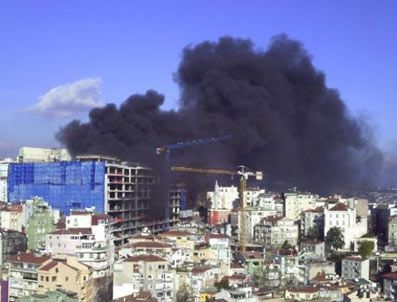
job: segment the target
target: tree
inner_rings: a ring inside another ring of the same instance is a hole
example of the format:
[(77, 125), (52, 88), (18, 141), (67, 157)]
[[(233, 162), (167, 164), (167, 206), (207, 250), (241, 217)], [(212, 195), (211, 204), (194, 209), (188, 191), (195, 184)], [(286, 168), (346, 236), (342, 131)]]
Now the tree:
[(373, 253), (374, 247), (374, 242), (372, 241), (364, 240), (366, 241), (361, 241), (357, 244), (359, 245), (358, 252), (363, 258), (367, 258), (368, 257)]
[(288, 250), (292, 248), (292, 246), (287, 242), (289, 241), (285, 240), (281, 247), (281, 249), (286, 250)]
[(319, 232), (317, 227), (310, 227), (307, 232), (307, 238), (315, 240), (321, 239), (320, 238)]
[(192, 298), (193, 294), (190, 288), (185, 284), (183, 284), (179, 289), (176, 294), (176, 302), (187, 302), (192, 301)]
[(326, 235), (325, 244), (326, 242), (327, 247), (333, 249), (337, 250), (343, 247), (344, 245), (344, 237), (342, 232), (340, 228), (336, 227), (333, 227), (329, 229)]

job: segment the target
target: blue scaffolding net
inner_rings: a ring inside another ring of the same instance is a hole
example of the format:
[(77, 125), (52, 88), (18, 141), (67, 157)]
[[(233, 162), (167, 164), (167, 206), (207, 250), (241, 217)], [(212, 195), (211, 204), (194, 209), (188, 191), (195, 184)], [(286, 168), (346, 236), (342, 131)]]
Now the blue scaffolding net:
[(69, 214), (71, 209), (82, 209), (94, 206), (97, 212), (104, 212), (105, 176), (105, 163), (93, 161), (85, 162), (71, 161), (69, 162), (33, 163), (14, 163), (9, 165), (8, 176), (8, 200), (13, 203), (23, 201), (37, 196), (41, 197), (48, 202), (54, 208), (58, 209), (65, 214)]

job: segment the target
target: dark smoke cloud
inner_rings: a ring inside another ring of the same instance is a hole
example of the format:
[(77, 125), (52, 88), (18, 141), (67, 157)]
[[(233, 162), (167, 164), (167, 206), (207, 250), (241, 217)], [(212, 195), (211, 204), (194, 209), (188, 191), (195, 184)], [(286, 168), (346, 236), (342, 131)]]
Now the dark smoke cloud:
[(165, 97), (152, 90), (143, 95), (131, 95), (118, 109), (113, 103), (90, 111), (88, 123), (73, 121), (60, 130), (57, 137), (73, 154), (90, 153), (111, 154), (127, 160), (144, 162), (159, 167), (158, 158), (155, 153), (156, 146), (187, 140), (233, 134), (233, 140), (221, 143), (194, 147), (174, 152), (173, 160), (179, 163), (194, 165), (228, 167), (243, 164), (255, 169), (262, 170), (270, 184), (276, 184), (284, 188), (294, 186), (315, 191), (331, 191), (346, 187), (368, 186), (374, 183), (377, 170), (382, 161), (382, 156), (375, 146), (364, 122), (350, 115), (338, 92), (325, 86), (325, 75), (314, 67), (310, 57), (300, 43), (282, 35), (274, 38), (269, 48), (265, 51), (257, 49), (250, 40), (223, 37), (216, 42), (205, 42), (185, 49), (176, 77), (181, 90), (181, 100), (177, 111), (164, 111), (160, 109)]

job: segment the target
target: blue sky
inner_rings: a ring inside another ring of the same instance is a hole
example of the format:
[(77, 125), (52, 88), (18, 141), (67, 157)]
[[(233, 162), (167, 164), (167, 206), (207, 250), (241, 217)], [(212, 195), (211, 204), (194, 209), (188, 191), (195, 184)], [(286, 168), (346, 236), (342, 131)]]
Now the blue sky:
[[(14, 156), (20, 145), (43, 146), (57, 146), (53, 135), (59, 127), (73, 118), (85, 117), (89, 107), (111, 102), (119, 103), (127, 98), (130, 94), (144, 92), (148, 89), (154, 89), (166, 95), (165, 109), (175, 108), (180, 93), (172, 77), (177, 68), (183, 47), (209, 39), (214, 40), (225, 35), (252, 39), (259, 48), (266, 48), (272, 36), (283, 33), (301, 41), (312, 56), (315, 66), (326, 73), (328, 86), (338, 89), (353, 114), (363, 115), (373, 125), (378, 142), (384, 148), (397, 150), (397, 135), (394, 130), (396, 108), (397, 66), (397, 1), (293, 1), (226, 1), (220, 0), (198, 1), (127, 1), (71, 0), (65, 1), (45, 0), (10, 0), (0, 2), (0, 156)], [(71, 110), (65, 110), (62, 100), (65, 94), (74, 96), (77, 106), (70, 106)]]

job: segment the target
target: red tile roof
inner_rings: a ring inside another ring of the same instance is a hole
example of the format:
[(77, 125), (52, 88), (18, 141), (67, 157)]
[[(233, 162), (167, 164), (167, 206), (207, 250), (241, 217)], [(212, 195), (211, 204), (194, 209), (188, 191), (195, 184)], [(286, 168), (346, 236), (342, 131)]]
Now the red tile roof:
[(264, 221), (271, 222), (271, 223), (275, 223), (284, 218), (281, 216), (268, 216), (264, 218)]
[(159, 257), (155, 255), (139, 255), (137, 256), (132, 256), (125, 259), (124, 261), (129, 262), (141, 262), (139, 261), (146, 262), (152, 262), (167, 261), (166, 259)]
[(105, 214), (96, 214), (92, 215), (91, 219), (92, 225), (98, 225), (98, 222), (104, 220), (112, 221), (110, 220), (112, 220), (112, 216)]
[(35, 264), (42, 264), (51, 258), (51, 256), (47, 255), (37, 255), (33, 253), (22, 252), (14, 256), (12, 256), (7, 259), (7, 261), (14, 262), (21, 262)]
[(58, 265), (58, 261), (56, 261), (52, 260), (52, 261), (39, 268), (40, 271), (48, 271)]
[(330, 209), (330, 211), (347, 211), (348, 209), (348, 208), (345, 204), (341, 203), (337, 203), (335, 206)]
[(299, 293), (314, 293), (319, 291), (319, 288), (314, 286), (312, 287), (308, 287), (296, 288), (292, 288), (286, 289), (290, 292)]
[(191, 271), (191, 272), (193, 275), (197, 275), (205, 272), (211, 269), (213, 267), (209, 266), (198, 266), (194, 267)]
[(344, 260), (348, 260), (353, 261), (362, 262), (368, 259), (364, 258), (360, 257), (362, 256), (349, 256), (343, 259)]
[(215, 233), (210, 233), (212, 234), (208, 234), (208, 238), (211, 239), (227, 239), (231, 238), (229, 236), (225, 234)]
[(318, 207), (314, 209), (309, 209), (304, 211), (304, 212), (313, 213), (324, 213), (324, 207), (320, 206), (321, 207)]

